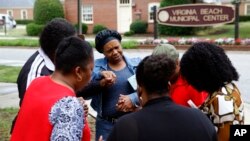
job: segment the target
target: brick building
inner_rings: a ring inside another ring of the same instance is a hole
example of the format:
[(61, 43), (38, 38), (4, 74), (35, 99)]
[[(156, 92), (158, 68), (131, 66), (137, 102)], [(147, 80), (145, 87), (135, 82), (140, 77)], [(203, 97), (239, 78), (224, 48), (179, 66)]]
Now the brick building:
[[(240, 15), (245, 15), (249, 16), (250, 14), (250, 0), (237, 0), (240, 1), (239, 14)], [(229, 0), (222, 0), (222, 4), (227, 5), (232, 5), (232, 2)]]
[[(92, 33), (93, 26), (97, 24), (101, 24), (111, 29), (117, 30), (122, 33), (129, 31), (129, 27), (132, 22), (138, 19), (148, 22), (148, 27), (147, 31), (150, 33), (153, 32), (153, 17), (151, 8), (154, 6), (159, 6), (161, 0), (82, 0), (82, 9), (81, 13), (82, 17), (82, 22), (88, 24), (88, 33)], [(0, 0), (0, 13), (6, 13), (14, 17), (14, 19), (33, 19), (33, 9), (35, 0)], [(64, 6), (65, 14), (66, 19), (73, 23), (77, 23), (77, 15), (78, 11), (77, 0), (60, 0)], [(240, 15), (250, 15), (250, 0), (241, 0), (240, 9)], [(202, 0), (208, 2), (217, 2), (224, 5), (232, 5), (231, 0)], [(203, 1), (201, 0), (196, 0), (195, 2)]]
[[(111, 29), (114, 29), (122, 33), (129, 31), (129, 27), (131, 23), (137, 19), (139, 19), (148, 22), (148, 32), (153, 32), (153, 27), (152, 12), (151, 7), (160, 5), (160, 0), (83, 0), (82, 3), (82, 22), (87, 24), (88, 26), (88, 33), (92, 33), (93, 27), (94, 25), (99, 24), (103, 25)], [(65, 16), (66, 19), (73, 23), (77, 23), (77, 0), (64, 0)]]
[(33, 11), (34, 1), (36, 0), (0, 0), (0, 13), (3, 14), (8, 14), (14, 18), (15, 19), (24, 20), (29, 19), (33, 19)]
[[(155, 6), (159, 7), (161, 0), (82, 0), (82, 22), (88, 24), (88, 33), (91, 33), (94, 25), (99, 24), (103, 25), (111, 29), (114, 29), (122, 33), (129, 31), (129, 27), (132, 22), (138, 19), (148, 22), (148, 27), (147, 32), (153, 32), (153, 17), (151, 7)], [(73, 23), (77, 23), (77, 0), (63, 0), (64, 2), (65, 14), (65, 18)], [(250, 0), (241, 0), (239, 15), (250, 15)], [(197, 3), (201, 2), (205, 2), (213, 4), (219, 4), (231, 6), (235, 7), (230, 0), (196, 0)]]

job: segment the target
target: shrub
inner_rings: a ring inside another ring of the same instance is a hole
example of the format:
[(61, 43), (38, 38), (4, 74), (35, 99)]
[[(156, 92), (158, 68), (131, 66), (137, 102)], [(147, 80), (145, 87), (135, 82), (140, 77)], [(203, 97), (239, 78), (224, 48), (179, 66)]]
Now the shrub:
[(35, 21), (31, 20), (27, 20), (29, 19), (25, 20), (16, 20), (16, 23), (19, 24), (26, 25), (31, 23)]
[[(82, 33), (85, 34), (87, 33), (88, 29), (88, 28), (87, 24), (83, 23), (82, 24)], [(74, 25), (78, 32), (78, 24), (76, 24)]]
[(63, 7), (60, 1), (58, 0), (36, 0), (34, 6), (34, 20), (36, 24), (46, 24), (47, 22), (52, 20), (52, 19), (57, 17), (64, 18), (64, 14)]
[(98, 24), (94, 26), (93, 29), (93, 33), (96, 34), (100, 31), (105, 30), (103, 29), (107, 29), (107, 27), (103, 25), (99, 24)]
[(135, 32), (132, 30), (129, 31), (124, 33), (124, 36), (130, 36), (134, 35)]
[[(241, 15), (243, 16), (239, 16), (239, 22), (246, 22), (250, 21), (250, 16), (246, 15)], [(228, 24), (235, 24), (235, 21), (231, 21), (233, 22), (227, 23)]]
[(245, 15), (247, 16), (243, 15), (245, 16), (240, 16), (239, 19), (240, 22), (249, 21), (250, 21), (250, 16)]
[[(190, 35), (195, 33), (195, 27), (178, 27), (163, 25), (159, 25), (159, 28), (160, 34), (169, 35)], [(181, 4), (186, 4), (190, 3), (190, 0), (172, 0), (174, 1), (166, 0), (162, 0), (160, 6), (161, 7), (171, 6)]]
[(131, 49), (135, 48), (140, 44), (136, 41), (124, 41), (121, 43), (123, 48), (126, 49)]
[(44, 25), (34, 24), (36, 23), (31, 23), (27, 25), (26, 28), (27, 35), (32, 36), (36, 36), (40, 35), (40, 34), (42, 31), (44, 27)]
[(135, 32), (133, 33), (146, 33), (148, 25), (147, 22), (139, 20), (137, 20), (133, 22), (130, 26), (130, 30), (133, 31)]
[(195, 27), (174, 27), (162, 25), (159, 25), (160, 30), (160, 34), (167, 35), (178, 35), (176, 36), (181, 35), (191, 35), (195, 33), (194, 28)]

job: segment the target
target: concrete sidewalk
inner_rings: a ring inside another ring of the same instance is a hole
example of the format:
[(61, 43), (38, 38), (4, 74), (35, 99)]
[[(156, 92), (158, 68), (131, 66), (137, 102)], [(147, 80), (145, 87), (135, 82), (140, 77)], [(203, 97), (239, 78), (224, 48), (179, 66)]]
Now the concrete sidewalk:
[[(19, 106), (19, 101), (17, 89), (16, 84), (12, 83), (1, 83), (0, 81), (0, 108), (14, 107), (18, 108)], [(245, 124), (249, 124), (250, 126), (250, 104), (248, 103), (244, 103), (245, 117)], [(95, 116), (96, 116), (96, 112), (89, 106), (90, 108), (88, 112)], [(89, 105), (90, 101), (87, 101), (88, 105)]]
[[(15, 83), (4, 83), (0, 82), (0, 108), (5, 108), (12, 107), (19, 108), (19, 100), (17, 86)], [(91, 114), (91, 115), (96, 117), (97, 113), (96, 115), (96, 112), (91, 108), (90, 103), (92, 101), (88, 100), (86, 102), (89, 106), (89, 114)]]
[(0, 108), (13, 107), (19, 107), (19, 101), (17, 89), (17, 85), (14, 83), (4, 83), (0, 82)]

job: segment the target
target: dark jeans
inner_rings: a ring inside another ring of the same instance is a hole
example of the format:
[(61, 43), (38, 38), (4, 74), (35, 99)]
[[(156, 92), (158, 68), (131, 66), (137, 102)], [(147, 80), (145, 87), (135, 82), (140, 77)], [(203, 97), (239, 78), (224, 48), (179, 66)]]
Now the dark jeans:
[(111, 132), (114, 125), (112, 122), (102, 119), (98, 116), (97, 115), (96, 122), (96, 141), (98, 141), (99, 137), (102, 136), (104, 141), (106, 141), (108, 137)]

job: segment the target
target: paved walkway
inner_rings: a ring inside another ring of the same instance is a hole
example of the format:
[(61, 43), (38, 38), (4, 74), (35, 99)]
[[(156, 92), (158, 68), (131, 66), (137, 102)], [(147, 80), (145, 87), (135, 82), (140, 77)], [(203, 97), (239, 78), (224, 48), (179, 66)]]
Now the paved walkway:
[(0, 108), (13, 107), (18, 107), (19, 101), (18, 95), (17, 88), (16, 84), (12, 83), (1, 83), (0, 81)]
[[(4, 108), (13, 107), (18, 108), (19, 106), (19, 101), (17, 86), (15, 83), (4, 83), (0, 82), (0, 108)], [(89, 106), (89, 112), (91, 115), (96, 117), (96, 112), (91, 108), (90, 103), (92, 101), (88, 100), (87, 103)]]

